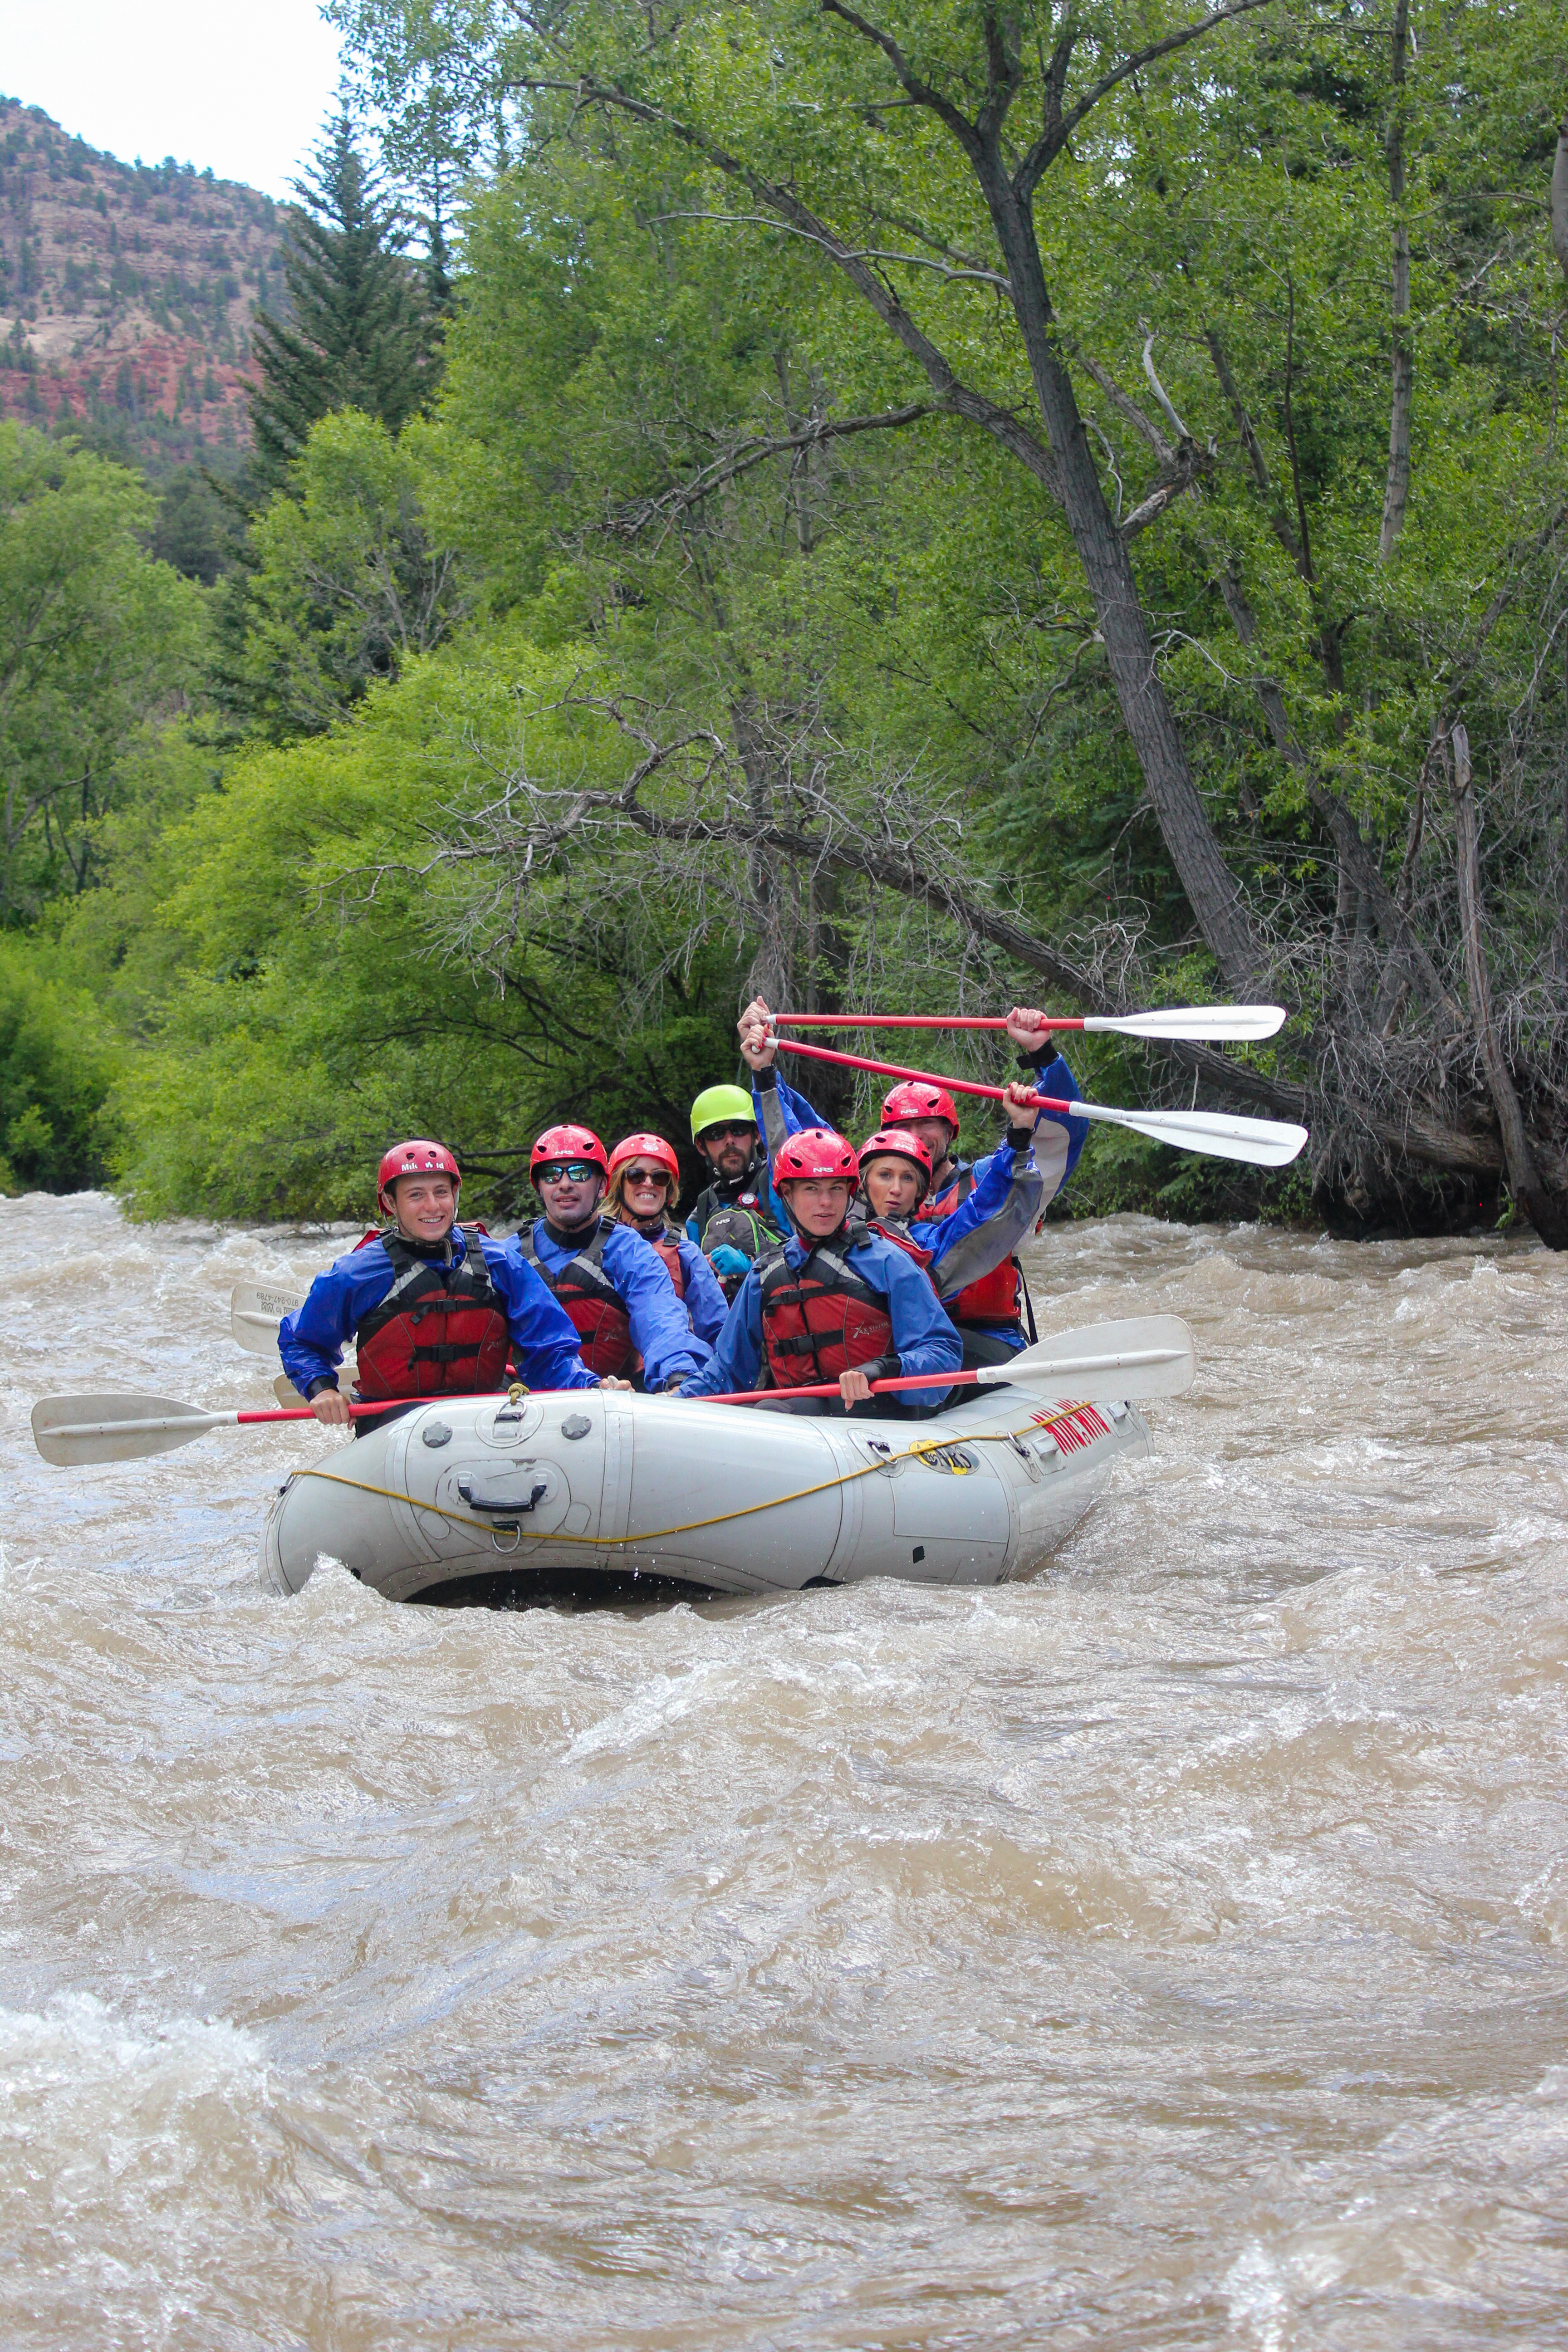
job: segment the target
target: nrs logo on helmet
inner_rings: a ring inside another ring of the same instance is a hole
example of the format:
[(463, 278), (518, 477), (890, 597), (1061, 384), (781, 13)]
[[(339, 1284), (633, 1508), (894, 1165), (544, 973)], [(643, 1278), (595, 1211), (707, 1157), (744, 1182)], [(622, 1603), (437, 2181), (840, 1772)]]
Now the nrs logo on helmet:
[(921, 1082), (901, 1082), (891, 1089), (884, 1099), (881, 1116), (886, 1127), (896, 1127), (910, 1121), (935, 1118), (946, 1120), (956, 1137), (961, 1124), (951, 1093), (944, 1088)]
[(831, 1129), (817, 1128), (805, 1129), (790, 1137), (775, 1156), (773, 1166), (774, 1185), (800, 1181), (843, 1180), (852, 1184), (858, 1180), (858, 1157), (845, 1137)]

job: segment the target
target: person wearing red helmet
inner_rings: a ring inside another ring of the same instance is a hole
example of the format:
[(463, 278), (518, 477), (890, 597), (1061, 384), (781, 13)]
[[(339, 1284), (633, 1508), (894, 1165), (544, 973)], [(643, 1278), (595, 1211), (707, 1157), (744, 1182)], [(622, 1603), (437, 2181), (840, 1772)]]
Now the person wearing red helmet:
[[(682, 1386), (683, 1397), (724, 1394), (753, 1388), (761, 1374), (778, 1395), (765, 1409), (808, 1413), (844, 1413), (866, 1407), (879, 1414), (920, 1415), (939, 1410), (950, 1392), (941, 1386), (871, 1401), (870, 1385), (876, 1379), (959, 1370), (963, 1342), (941, 1307), (925, 1269), (926, 1253), (852, 1213), (859, 1174), (856, 1151), (838, 1132), (817, 1125), (790, 1136), (773, 1158), (773, 1181), (795, 1229), (783, 1244), (757, 1258), (742, 1286), (708, 1370)], [(837, 1380), (839, 1400), (791, 1397), (790, 1391)]]
[(625, 1376), (641, 1365), (642, 1384), (649, 1391), (675, 1387), (704, 1370), (710, 1351), (691, 1328), (665, 1266), (647, 1241), (631, 1226), (600, 1212), (610, 1168), (602, 1140), (587, 1128), (565, 1122), (543, 1130), (531, 1150), (531, 1176), (544, 1213), (522, 1226), (508, 1246), (509, 1255), (548, 1283), (579, 1335), (584, 1360), (605, 1378)]
[(505, 1387), (510, 1357), (531, 1386), (561, 1390), (598, 1385), (595, 1375), (582, 1361), (573, 1324), (535, 1274), (510, 1265), (506, 1250), (478, 1227), (457, 1223), (461, 1178), (455, 1157), (440, 1143), (416, 1139), (391, 1148), (377, 1170), (377, 1205), (387, 1221), (315, 1279), (301, 1307), (279, 1325), (279, 1350), (285, 1370), (323, 1423), (344, 1424), (353, 1419), (336, 1381), (344, 1347), (352, 1339), (357, 1351), (357, 1394), (363, 1401), (485, 1393)]
[[(1035, 1090), (1073, 1099), (1079, 1092), (1073, 1075), (1041, 1027), (1044, 1015), (1031, 1008), (1013, 1008), (1006, 1031), (1036, 1075), (1029, 1086), (1012, 1083), (1003, 1092), (1010, 1125), (1002, 1147), (974, 1167), (952, 1156), (958, 1131), (958, 1112), (947, 1089), (924, 1081), (900, 1081), (882, 1103), (884, 1124), (902, 1130), (928, 1150), (933, 1162), (931, 1184), (909, 1215), (910, 1238), (932, 1254), (931, 1279), (965, 1342), (965, 1366), (1000, 1362), (1027, 1342), (1023, 1320), (1028, 1301), (1016, 1254), (1047, 1201), (1067, 1181), (1082, 1149), (1085, 1124), (1035, 1110), (1027, 1097)], [(814, 1106), (775, 1074), (768, 1007), (758, 999), (741, 1016), (742, 1053), (752, 1066), (759, 1120), (772, 1149), (782, 1136), (816, 1120)]]
[(666, 1139), (649, 1131), (638, 1131), (624, 1139), (609, 1154), (605, 1211), (643, 1236), (663, 1263), (693, 1330), (710, 1346), (715, 1344), (728, 1312), (728, 1300), (708, 1256), (679, 1228), (673, 1216), (679, 1198), (679, 1164), (675, 1150)]
[(910, 1130), (890, 1123), (875, 1132), (858, 1148), (859, 1190), (873, 1218), (906, 1229), (930, 1191), (932, 1171), (931, 1155), (926, 1144)]

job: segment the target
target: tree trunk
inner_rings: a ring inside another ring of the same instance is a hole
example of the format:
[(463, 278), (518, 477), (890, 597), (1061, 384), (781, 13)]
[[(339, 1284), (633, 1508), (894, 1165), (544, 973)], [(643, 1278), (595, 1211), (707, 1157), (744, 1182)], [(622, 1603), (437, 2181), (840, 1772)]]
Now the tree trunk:
[(1226, 866), (1190, 771), (1182, 738), (1155, 668), (1153, 650), (1129, 555), (1106, 501), (1068, 370), (1057, 344), (1054, 316), (1029, 209), (1016, 195), (994, 142), (984, 149), (976, 166), (1004, 255), (1014, 310), (1029, 360), (1038, 405), (1058, 465), (1065, 517), (1091, 594), (1110, 677), (1164, 842), (1205, 938), (1231, 988), (1242, 992), (1256, 982), (1267, 963), (1238, 886)]
[(1568, 1202), (1553, 1194), (1542, 1181), (1527, 1135), (1518, 1096), (1497, 1035), (1492, 1015), (1482, 924), (1479, 860), (1479, 833), (1468, 740), (1462, 725), (1453, 729), (1457, 821), (1457, 859), (1463, 940), (1473, 1020), (1500, 1132), (1510, 1187), (1515, 1201), (1550, 1249), (1568, 1250)]

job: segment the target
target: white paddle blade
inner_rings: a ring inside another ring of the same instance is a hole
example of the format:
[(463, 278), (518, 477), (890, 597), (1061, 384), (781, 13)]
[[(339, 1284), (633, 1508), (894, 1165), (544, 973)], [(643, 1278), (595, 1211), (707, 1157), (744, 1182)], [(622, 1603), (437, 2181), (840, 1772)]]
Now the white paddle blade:
[(272, 1383), (274, 1394), (279, 1406), (288, 1409), (299, 1408), (306, 1404), (307, 1401), (285, 1374), (279, 1374)]
[(249, 1351), (274, 1358), (278, 1351), (279, 1328), (282, 1317), (293, 1313), (303, 1302), (300, 1296), (279, 1288), (243, 1283), (235, 1286), (231, 1304), (231, 1329), (237, 1343)]
[(1131, 1112), (1082, 1105), (1083, 1115), (1091, 1120), (1118, 1125), (1179, 1150), (1267, 1167), (1282, 1167), (1295, 1160), (1308, 1141), (1308, 1129), (1299, 1125), (1202, 1111)]
[(982, 1369), (977, 1385), (1024, 1383), (1048, 1387), (1053, 1393), (1132, 1401), (1183, 1394), (1196, 1376), (1196, 1359), (1191, 1330), (1180, 1317), (1162, 1316), (1124, 1319), (1070, 1330), (1052, 1337), (1019, 1353), (1004, 1365)]
[(72, 1466), (136, 1459), (178, 1448), (222, 1420), (234, 1421), (234, 1413), (214, 1415), (175, 1400), (143, 1394), (79, 1394), (44, 1398), (34, 1405), (31, 1419), (36, 1444), (42, 1457), (55, 1466)]
[(1085, 1032), (1110, 1032), (1152, 1039), (1218, 1042), (1241, 1042), (1265, 1039), (1275, 1034), (1288, 1017), (1284, 1009), (1271, 1005), (1244, 1005), (1162, 1009), (1129, 1016), (1088, 1016), (1084, 1023)]

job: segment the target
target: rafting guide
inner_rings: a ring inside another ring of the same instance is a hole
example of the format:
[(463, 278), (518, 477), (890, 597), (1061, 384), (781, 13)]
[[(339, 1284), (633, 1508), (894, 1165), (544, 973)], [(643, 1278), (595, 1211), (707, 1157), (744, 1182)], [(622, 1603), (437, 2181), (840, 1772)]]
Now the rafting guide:
[(781, 1241), (788, 1223), (770, 1183), (767, 1156), (752, 1102), (739, 1086), (718, 1084), (700, 1092), (691, 1106), (691, 1139), (712, 1170), (711, 1181), (698, 1196), (686, 1223), (687, 1235), (708, 1257), (729, 1301), (732, 1301), (748, 1269), (762, 1250)]

